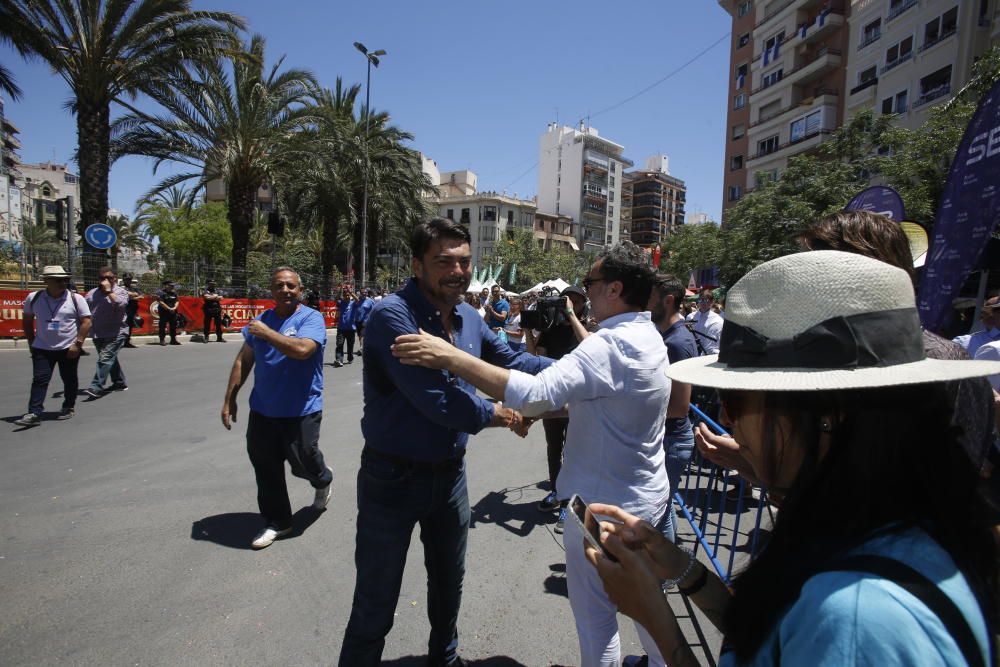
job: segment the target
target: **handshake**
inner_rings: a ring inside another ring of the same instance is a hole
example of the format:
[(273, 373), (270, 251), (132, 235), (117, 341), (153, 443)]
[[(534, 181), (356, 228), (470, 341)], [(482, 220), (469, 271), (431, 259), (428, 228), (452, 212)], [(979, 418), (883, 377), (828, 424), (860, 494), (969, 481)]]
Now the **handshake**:
[(520, 412), (503, 406), (497, 402), (493, 419), (491, 423), (492, 426), (502, 426), (508, 428), (517, 435), (522, 438), (526, 437), (530, 427), (538, 419), (528, 418), (524, 417)]

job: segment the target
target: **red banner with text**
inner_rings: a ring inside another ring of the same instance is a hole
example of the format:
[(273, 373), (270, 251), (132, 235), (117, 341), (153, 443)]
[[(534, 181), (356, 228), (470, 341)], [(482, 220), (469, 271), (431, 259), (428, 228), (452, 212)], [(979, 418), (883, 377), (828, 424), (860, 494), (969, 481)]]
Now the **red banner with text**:
[[(22, 322), (24, 301), (31, 292), (26, 290), (0, 290), (0, 338), (23, 337)], [(224, 331), (238, 331), (266, 310), (274, 306), (274, 302), (268, 299), (224, 298), (221, 302), (223, 316), (228, 316), (231, 320), (228, 327), (224, 327)], [(182, 328), (189, 333), (202, 333), (204, 324), (203, 300), (199, 297), (181, 296), (179, 302), (178, 312), (186, 318), (186, 325)], [(143, 320), (142, 326), (133, 328), (133, 335), (158, 334), (159, 319), (156, 296), (145, 295), (140, 298), (138, 314)], [(319, 310), (324, 317), (327, 328), (334, 328), (336, 324), (337, 306), (335, 301), (320, 301)]]

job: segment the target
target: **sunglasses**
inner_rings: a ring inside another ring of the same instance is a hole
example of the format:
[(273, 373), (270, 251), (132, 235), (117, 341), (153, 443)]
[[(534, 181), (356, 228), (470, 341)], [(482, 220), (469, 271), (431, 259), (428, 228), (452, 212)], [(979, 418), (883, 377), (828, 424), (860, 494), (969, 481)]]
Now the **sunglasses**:
[(593, 278), (588, 276), (582, 280), (582, 285), (585, 290), (589, 290), (592, 285), (596, 283), (607, 281), (603, 278)]

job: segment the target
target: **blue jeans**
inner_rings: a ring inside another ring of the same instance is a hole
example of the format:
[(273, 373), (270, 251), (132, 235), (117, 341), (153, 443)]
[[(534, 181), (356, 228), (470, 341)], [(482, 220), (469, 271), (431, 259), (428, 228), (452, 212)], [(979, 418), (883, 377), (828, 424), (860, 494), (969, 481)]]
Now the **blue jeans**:
[(430, 665), (446, 665), (455, 659), (458, 644), (457, 625), (464, 574), (470, 511), (464, 461), (432, 471), (363, 454), (358, 477), (358, 511), (355, 562), (357, 574), (351, 614), (345, 633), (339, 660), (340, 667), (379, 666), (386, 637), (392, 627), (408, 549), (414, 526), (419, 524), (428, 584), (427, 611), (431, 628), (428, 651)]
[(31, 354), (33, 374), (29, 402), (29, 412), (39, 416), (43, 413), (44, 401), (54, 368), (58, 366), (60, 376), (64, 386), (62, 409), (70, 409), (75, 407), (78, 389), (78, 376), (77, 372), (79, 357), (68, 358), (68, 349), (56, 350), (45, 350), (31, 347)]
[(96, 371), (90, 386), (92, 390), (99, 391), (103, 388), (109, 374), (114, 386), (125, 386), (127, 382), (118, 358), (119, 351), (128, 339), (128, 333), (123, 333), (114, 338), (94, 338), (94, 344), (99, 354), (97, 362)]
[(671, 498), (668, 504), (668, 511), (664, 513), (664, 518), (661, 524), (661, 531), (668, 540), (674, 543), (676, 535), (677, 516), (673, 501), (673, 494), (676, 493), (680, 477), (692, 456), (694, 448), (694, 439), (693, 430), (689, 429), (682, 436), (669, 435), (665, 438), (664, 445), (666, 458), (665, 463), (670, 488)]

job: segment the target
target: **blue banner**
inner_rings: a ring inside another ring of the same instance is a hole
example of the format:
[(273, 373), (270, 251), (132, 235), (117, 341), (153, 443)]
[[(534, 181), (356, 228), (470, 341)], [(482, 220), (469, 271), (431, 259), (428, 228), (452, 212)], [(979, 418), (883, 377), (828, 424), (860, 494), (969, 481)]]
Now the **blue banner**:
[(899, 194), (892, 188), (885, 186), (873, 186), (862, 191), (850, 201), (844, 210), (855, 210), (868, 211), (881, 214), (897, 222), (901, 222), (905, 220), (904, 204)]
[(935, 223), (917, 301), (921, 322), (927, 330), (938, 332), (945, 323), (953, 300), (964, 282), (976, 265), (1000, 217), (1000, 81), (982, 99), (962, 139), (949, 173)]

